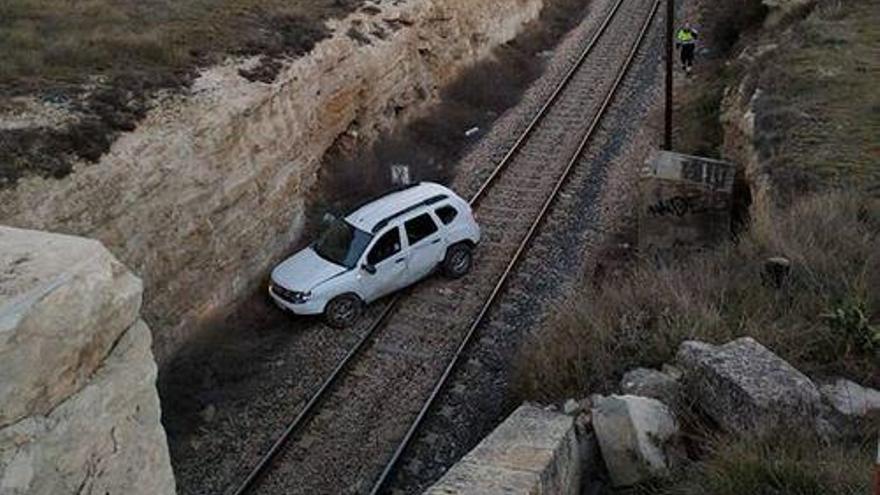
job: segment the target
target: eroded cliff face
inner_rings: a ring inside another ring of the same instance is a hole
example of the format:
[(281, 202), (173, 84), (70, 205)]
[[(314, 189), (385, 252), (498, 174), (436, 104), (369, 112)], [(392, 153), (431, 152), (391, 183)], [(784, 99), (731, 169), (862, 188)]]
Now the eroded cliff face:
[(768, 13), (763, 25), (742, 42), (738, 54), (727, 64), (733, 77), (726, 90), (721, 110), (724, 133), (723, 153), (726, 158), (743, 166), (752, 196), (751, 221), (760, 228), (774, 229), (773, 210), (790, 204), (799, 198), (829, 187), (839, 187), (871, 194), (880, 188), (876, 165), (870, 158), (876, 137), (876, 117), (871, 113), (877, 98), (872, 55), (875, 50), (877, 10), (869, 1), (856, 1), (846, 4), (816, 0), (764, 0)]
[(30, 178), (0, 192), (0, 222), (14, 226), (64, 232), (98, 239), (145, 281), (145, 315), (154, 331), (154, 350), (160, 360), (170, 355), (203, 320), (261, 283), (271, 265), (283, 256), (303, 229), (306, 196), (314, 186), (322, 155), (340, 138), (367, 143), (378, 134), (413, 119), (435, 99), (439, 89), (470, 64), (488, 55), (492, 48), (513, 38), (527, 22), (538, 17), (543, 0), (414, 0), (398, 5), (384, 5), (330, 23), (334, 36), (318, 44), (311, 54), (287, 63), (273, 83), (249, 82), (238, 71), (254, 67), (259, 60), (234, 60), (202, 72), (187, 95), (164, 96), (135, 131), (120, 137), (98, 164), (78, 164), (71, 175), (61, 180)]
[(166, 437), (160, 422), (160, 408), (156, 385), (157, 368), (152, 355), (150, 330), (140, 318), (142, 284), (97, 241), (33, 231), (0, 227), (0, 492), (5, 495), (100, 494), (112, 493), (172, 495), (175, 490)]

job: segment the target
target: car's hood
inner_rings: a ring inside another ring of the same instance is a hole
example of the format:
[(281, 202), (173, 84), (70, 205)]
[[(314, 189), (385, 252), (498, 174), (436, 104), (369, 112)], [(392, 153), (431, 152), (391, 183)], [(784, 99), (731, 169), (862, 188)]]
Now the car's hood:
[(310, 247), (297, 253), (283, 262), (274, 269), (271, 276), (274, 282), (289, 290), (303, 292), (309, 291), (319, 284), (348, 270), (346, 267), (332, 263), (321, 257)]

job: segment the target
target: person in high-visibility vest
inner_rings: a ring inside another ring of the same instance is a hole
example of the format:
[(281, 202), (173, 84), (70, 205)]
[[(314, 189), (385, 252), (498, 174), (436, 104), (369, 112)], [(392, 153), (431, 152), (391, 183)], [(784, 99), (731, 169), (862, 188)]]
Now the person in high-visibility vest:
[(693, 66), (696, 43), (698, 36), (697, 30), (692, 28), (689, 23), (685, 23), (685, 25), (676, 32), (676, 43), (680, 51), (682, 66), (683, 70), (689, 75)]

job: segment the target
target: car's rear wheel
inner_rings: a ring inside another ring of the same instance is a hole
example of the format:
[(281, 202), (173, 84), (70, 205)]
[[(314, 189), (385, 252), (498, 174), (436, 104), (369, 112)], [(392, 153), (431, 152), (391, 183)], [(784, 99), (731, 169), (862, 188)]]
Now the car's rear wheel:
[(358, 320), (363, 310), (363, 303), (355, 294), (345, 294), (336, 297), (327, 304), (324, 314), (324, 319), (329, 326), (339, 329), (350, 327)]
[(472, 249), (468, 244), (460, 243), (449, 248), (442, 264), (442, 269), (445, 276), (454, 279), (462, 277), (470, 271), (473, 261)]

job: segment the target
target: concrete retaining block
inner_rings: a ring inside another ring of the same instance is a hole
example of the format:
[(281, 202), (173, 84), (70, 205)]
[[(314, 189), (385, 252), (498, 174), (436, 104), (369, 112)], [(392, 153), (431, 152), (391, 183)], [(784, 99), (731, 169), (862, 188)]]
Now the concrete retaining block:
[(580, 489), (582, 455), (575, 428), (574, 419), (570, 416), (523, 404), (476, 447), (454, 466), (435, 484), (426, 491), (424, 495), (466, 495), (566, 494), (577, 495)]

